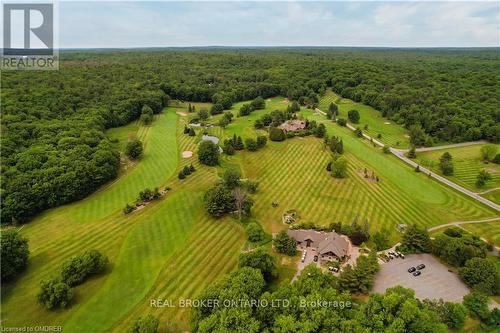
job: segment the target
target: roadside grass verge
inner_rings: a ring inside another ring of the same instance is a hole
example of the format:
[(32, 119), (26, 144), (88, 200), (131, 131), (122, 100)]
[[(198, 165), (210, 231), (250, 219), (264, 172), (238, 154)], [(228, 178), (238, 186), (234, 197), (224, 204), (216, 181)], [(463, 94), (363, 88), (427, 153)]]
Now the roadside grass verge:
[[(480, 149), (485, 145), (472, 145), (470, 146), (460, 147), (423, 152), (417, 153), (417, 162), (422, 165), (441, 175), (442, 175), (439, 165), (439, 159), (446, 151), (451, 154), (454, 167), (454, 174), (451, 176), (445, 176), (454, 182), (474, 192), (481, 192), (490, 189), (500, 187), (500, 166), (493, 163), (484, 163), (481, 158)], [(492, 175), (492, 180), (488, 181), (484, 188), (478, 189), (475, 185), (477, 174), (483, 169), (487, 170)], [(492, 193), (493, 199), (499, 195)], [(499, 203), (499, 201), (494, 202)]]

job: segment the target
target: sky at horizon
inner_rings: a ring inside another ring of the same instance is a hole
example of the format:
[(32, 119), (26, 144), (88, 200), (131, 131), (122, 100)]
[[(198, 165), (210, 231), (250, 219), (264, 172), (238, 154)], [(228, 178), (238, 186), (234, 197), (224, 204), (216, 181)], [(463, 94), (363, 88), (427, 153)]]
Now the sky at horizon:
[(491, 47), (500, 46), (500, 3), (496, 1), (481, 2), (477, 1), (469, 2), (409, 2), (383, 1), (343, 2), (285, 1), (277, 2), (267, 1), (185, 2), (163, 1), (149, 2), (138, 1), (86, 2), (60, 1), (59, 13), (60, 48), (103, 48), (211, 46), (348, 46), (385, 47)]

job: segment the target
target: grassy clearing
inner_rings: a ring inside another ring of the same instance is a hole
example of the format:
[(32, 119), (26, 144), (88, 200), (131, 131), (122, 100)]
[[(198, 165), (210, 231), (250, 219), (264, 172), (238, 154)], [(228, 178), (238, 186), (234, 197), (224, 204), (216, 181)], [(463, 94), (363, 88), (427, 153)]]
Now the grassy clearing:
[[(443, 153), (448, 152), (453, 156), (454, 174), (446, 177), (464, 187), (476, 192), (481, 192), (490, 189), (500, 187), (500, 167), (493, 163), (484, 163), (481, 159), (480, 154), (480, 150), (483, 145), (470, 145), (472, 146), (461, 147), (439, 150), (417, 153), (417, 161), (424, 166), (430, 168), (436, 173), (441, 174), (439, 167), (439, 159)], [(481, 169), (485, 169), (491, 174), (492, 178), (483, 189), (478, 189), (475, 185), (477, 175)], [(488, 197), (494, 199), (496, 198), (495, 202), (499, 203), (498, 199), (499, 193), (490, 192)]]
[(462, 227), (470, 232), (487, 240), (496, 246), (500, 246), (500, 221), (495, 222), (484, 223), (470, 224), (462, 224), (461, 227)]
[[(348, 119), (347, 115), (348, 111), (355, 109), (359, 111), (360, 115), (360, 120), (359, 124), (353, 124), (354, 126), (359, 127), (371, 137), (376, 138), (379, 133), (383, 136), (378, 140), (393, 147), (401, 148), (405, 148), (409, 146), (409, 138), (407, 134), (407, 130), (400, 125), (391, 120), (384, 118), (380, 112), (369, 106), (340, 97), (330, 90), (329, 89), (321, 99), (318, 108), (325, 112), (332, 101), (339, 106), (339, 117)], [(365, 125), (368, 125), (368, 129), (364, 129)]]

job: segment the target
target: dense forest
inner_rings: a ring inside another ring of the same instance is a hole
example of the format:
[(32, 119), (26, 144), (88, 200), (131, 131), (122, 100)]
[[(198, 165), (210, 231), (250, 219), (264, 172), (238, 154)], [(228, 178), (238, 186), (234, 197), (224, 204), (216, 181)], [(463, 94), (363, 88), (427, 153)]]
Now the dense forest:
[(314, 106), (318, 96), (330, 87), (342, 96), (371, 105), (388, 117), (407, 127), (417, 124), (434, 140), (456, 142), (480, 139), (500, 142), (500, 116), (498, 88), (500, 84), (500, 56), (496, 49), (476, 50), (392, 50), (370, 49), (208, 49), (63, 52), (59, 71), (37, 72), (10, 71), (2, 73), (1, 83), (2, 159), (2, 223), (23, 222), (42, 210), (82, 198), (118, 175), (120, 155), (105, 135), (104, 129), (123, 125), (139, 117), (143, 106), (148, 105), (156, 114), (172, 100), (213, 102), (227, 109), (236, 101), (281, 95), (305, 105)]

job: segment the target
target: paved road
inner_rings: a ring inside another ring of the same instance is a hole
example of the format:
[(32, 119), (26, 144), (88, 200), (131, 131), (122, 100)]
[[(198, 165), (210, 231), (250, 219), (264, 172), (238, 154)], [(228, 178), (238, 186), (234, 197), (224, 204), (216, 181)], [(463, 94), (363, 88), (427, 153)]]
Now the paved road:
[[(478, 194), (467, 189), (457, 184), (446, 178), (439, 175), (424, 167), (419, 164), (420, 171), (428, 175), (446, 185), (453, 188), (458, 191), (492, 208), (498, 212), (500, 211), (500, 205), (499, 205), (482, 197)], [(414, 168), (416, 168), (418, 164), (404, 155), (404, 150), (392, 148), (390, 148), (391, 153), (393, 153), (397, 157)]]
[[(482, 197), (478, 194), (467, 189), (439, 175), (424, 167), (419, 166), (420, 170), (430, 176), (444, 184), (492, 208), (498, 212), (500, 212), (500, 206), (493, 202)], [(407, 149), (400, 149), (390, 148), (390, 152), (397, 157), (414, 168), (416, 168), (418, 164), (404, 155)], [(455, 147), (459, 147), (477, 144), (482, 144), (486, 141), (476, 141), (474, 142), (468, 142), (435, 147), (424, 148), (420, 148), (416, 151), (423, 151), (443, 149)], [(382, 148), (386, 145), (364, 133), (363, 136)], [(321, 114), (325, 115), (327, 114), (316, 107), (315, 111)], [(347, 127), (353, 131), (357, 129), (353, 126), (347, 123)]]

